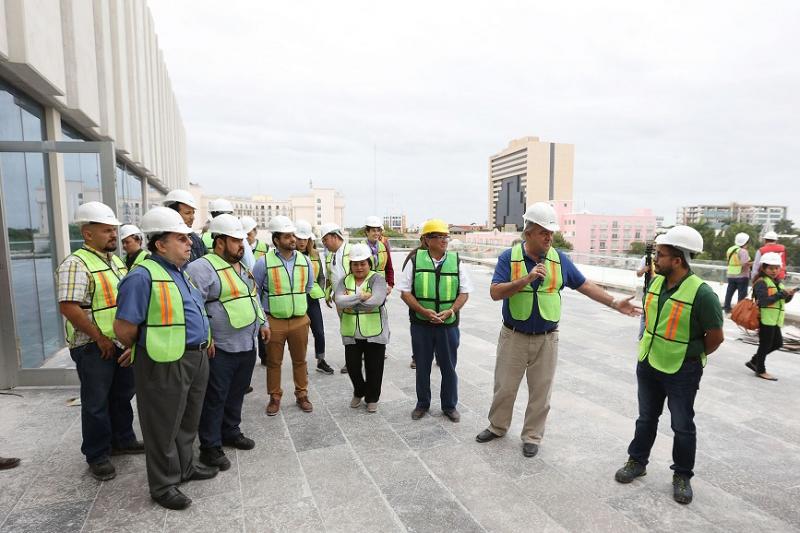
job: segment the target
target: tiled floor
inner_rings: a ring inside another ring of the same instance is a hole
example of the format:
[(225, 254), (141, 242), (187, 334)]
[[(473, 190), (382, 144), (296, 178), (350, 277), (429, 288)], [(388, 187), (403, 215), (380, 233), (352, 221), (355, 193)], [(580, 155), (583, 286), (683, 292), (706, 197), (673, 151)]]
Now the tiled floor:
[[(393, 331), (378, 414), (348, 408), (352, 390), (346, 374), (324, 375), (311, 371), (311, 397), (316, 409), (307, 415), (286, 401), (279, 417), (267, 418), (263, 411), (265, 400), (264, 367), (257, 366), (253, 381), (256, 391), (245, 399), (243, 430), (257, 441), (257, 448), (246, 452), (228, 451), (234, 466), (211, 481), (189, 483), (182, 488), (195, 501), (187, 512), (166, 511), (149, 501), (142, 456), (114, 458), (119, 477), (103, 484), (89, 477), (80, 455), (80, 408), (65, 406), (77, 389), (17, 389), (22, 396), (0, 396), (0, 455), (23, 457), (22, 467), (0, 473), (0, 532), (136, 531), (449, 531), (774, 531), (800, 530), (800, 394), (800, 357), (780, 352), (768, 358), (769, 369), (781, 378), (776, 384), (756, 379), (742, 365), (754, 349), (736, 340), (737, 333), (730, 323), (726, 327), (727, 342), (710, 359), (696, 403), (699, 442), (693, 504), (682, 507), (671, 500), (671, 429), (664, 419), (647, 476), (626, 487), (613, 481), (613, 472), (624, 462), (636, 415), (635, 363), (637, 320), (624, 317), (568, 290), (565, 294), (558, 369), (547, 434), (537, 458), (524, 459), (518, 435), (527, 392), (523, 383), (512, 429), (506, 438), (480, 445), (473, 438), (485, 426), (492, 393), (495, 342), (499, 327), (499, 304), (488, 300), (489, 270), (475, 266), (473, 273), (478, 289), (464, 310), (459, 360), (461, 424), (454, 424), (442, 417), (435, 400), (432, 415), (413, 422), (409, 415), (415, 403), (413, 371), (408, 368), (410, 346), (405, 306), (392, 294), (389, 306)], [(326, 309), (329, 361), (338, 367), (344, 361), (334, 313)], [(283, 374), (288, 401), (292, 397), (288, 356)]]

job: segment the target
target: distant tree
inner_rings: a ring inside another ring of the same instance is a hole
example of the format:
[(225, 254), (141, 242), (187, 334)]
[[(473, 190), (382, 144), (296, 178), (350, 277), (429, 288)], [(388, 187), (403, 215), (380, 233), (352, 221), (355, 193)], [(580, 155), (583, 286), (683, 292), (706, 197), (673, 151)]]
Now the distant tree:
[(786, 235), (791, 234), (795, 234), (796, 230), (792, 221), (787, 219), (781, 219), (774, 224), (773, 230), (777, 233)]
[(717, 240), (716, 232), (712, 225), (706, 219), (701, 219), (701, 221), (690, 225), (700, 233), (703, 239), (704, 245), (704, 252), (698, 257), (701, 259), (713, 259), (713, 251), (716, 247), (716, 238)]
[(552, 246), (558, 249), (565, 250), (573, 250), (573, 245), (568, 241), (566, 239), (561, 232), (556, 232), (553, 238), (553, 242)]
[(645, 254), (646, 248), (646, 242), (634, 241), (630, 243), (630, 247), (627, 253), (631, 255), (642, 256)]
[[(406, 236), (404, 234), (396, 231), (386, 227), (383, 231), (383, 235), (388, 238), (403, 238)], [(359, 227), (355, 228), (347, 228), (348, 232), (351, 237), (365, 237), (364, 227)]]

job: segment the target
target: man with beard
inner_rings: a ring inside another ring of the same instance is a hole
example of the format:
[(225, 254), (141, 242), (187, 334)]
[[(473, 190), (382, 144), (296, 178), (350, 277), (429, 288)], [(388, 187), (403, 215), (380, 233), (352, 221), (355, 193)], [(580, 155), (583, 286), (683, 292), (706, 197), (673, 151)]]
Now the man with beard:
[(222, 214), (212, 220), (209, 227), (213, 245), (211, 253), (188, 265), (187, 272), (203, 296), (214, 342), (209, 365), (209, 378), (199, 425), (200, 463), (226, 470), (232, 465), (222, 449), (223, 444), (242, 450), (254, 449), (255, 442), (243, 434), (240, 428), (243, 399), (251, 380), (256, 358), (257, 338), (260, 332), (264, 341), (268, 340), (269, 333), (258, 297), (253, 275), (241, 262), (244, 252), (246, 234), (239, 219), (230, 214)]
[(109, 480), (116, 476), (115, 468), (108, 458), (112, 455), (144, 452), (143, 444), (137, 440), (132, 427), (133, 419), (131, 400), (134, 394), (134, 377), (132, 369), (119, 363), (127, 358), (127, 352), (116, 339), (113, 326), (117, 303), (117, 285), (127, 272), (127, 268), (120, 258), (114, 254), (117, 248), (117, 229), (120, 224), (111, 208), (99, 202), (88, 202), (79, 206), (75, 213), (75, 223), (79, 225), (85, 243), (61, 263), (56, 271), (57, 291), (60, 311), (66, 319), (66, 336), (80, 381), (82, 435), (83, 439), (81, 450), (85, 456), (92, 476), (99, 480)]

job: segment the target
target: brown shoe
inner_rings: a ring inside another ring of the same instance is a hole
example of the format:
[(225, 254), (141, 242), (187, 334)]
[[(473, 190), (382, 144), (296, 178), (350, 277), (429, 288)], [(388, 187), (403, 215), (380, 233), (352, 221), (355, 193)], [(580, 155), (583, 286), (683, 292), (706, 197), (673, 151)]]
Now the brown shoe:
[(0, 470), (9, 469), (16, 467), (20, 464), (20, 458), (6, 458), (0, 457)]
[(308, 400), (307, 396), (297, 398), (296, 402), (299, 407), (305, 412), (309, 413), (313, 411), (313, 407), (312, 403)]
[(280, 398), (275, 397), (271, 397), (269, 402), (266, 408), (266, 414), (269, 416), (274, 416), (278, 414), (280, 407)]

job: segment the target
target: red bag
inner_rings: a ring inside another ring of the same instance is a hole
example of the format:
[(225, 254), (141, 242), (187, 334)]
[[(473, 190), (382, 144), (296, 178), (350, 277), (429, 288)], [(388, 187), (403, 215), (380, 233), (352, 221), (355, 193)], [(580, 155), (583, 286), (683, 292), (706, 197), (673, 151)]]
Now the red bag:
[(754, 300), (748, 298), (743, 300), (739, 300), (732, 310), (731, 315), (731, 319), (738, 325), (748, 330), (756, 330), (759, 328), (760, 320), (760, 310), (757, 304)]

